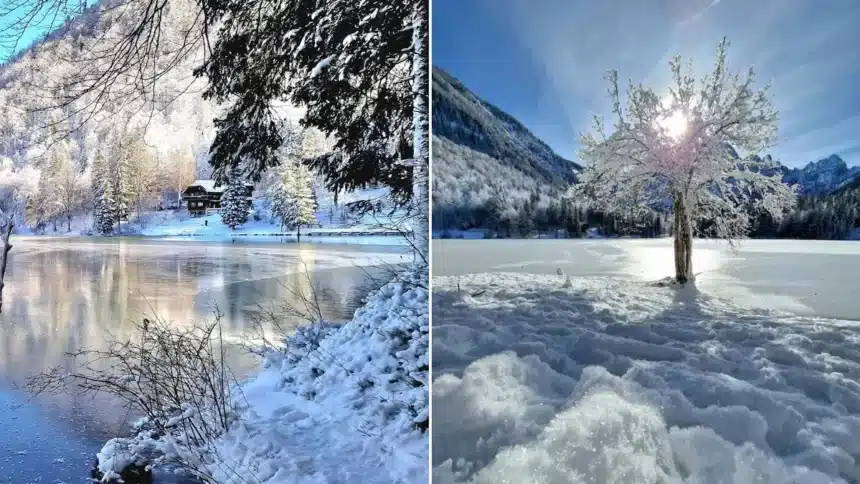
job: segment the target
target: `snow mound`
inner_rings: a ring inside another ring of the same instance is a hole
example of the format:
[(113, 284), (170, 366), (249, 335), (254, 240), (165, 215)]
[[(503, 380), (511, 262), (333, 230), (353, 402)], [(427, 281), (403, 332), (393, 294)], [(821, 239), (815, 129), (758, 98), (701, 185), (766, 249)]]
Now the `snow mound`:
[[(236, 389), (235, 409), (239, 417), (231, 422), (229, 429), (204, 448), (189, 451), (171, 436), (160, 436), (138, 424), (140, 432), (130, 438), (113, 439), (104, 446), (98, 457), (104, 483), (117, 478), (125, 467), (169, 465), (178, 458), (188, 467), (214, 477), (214, 482), (226, 484), (271, 484), (428, 483), (429, 363), (429, 318), (426, 268), (401, 274), (369, 296), (364, 306), (356, 311), (352, 320), (341, 325), (323, 322), (301, 327), (287, 339), (284, 351), (272, 350), (264, 357), (263, 370)], [(181, 426), (184, 419), (199, 418), (193, 408), (180, 408), (167, 426)]]
[[(433, 478), (436, 483), (532, 482), (549, 484), (574, 482), (615, 483), (860, 483), (860, 349), (860, 331), (854, 322), (794, 316), (775, 312), (747, 309), (688, 290), (609, 278), (571, 278), (571, 287), (559, 289), (557, 276), (522, 274), (480, 274), (455, 278), (433, 278), (434, 367)], [(480, 296), (462, 299), (462, 290)]]
[(224, 461), (210, 469), (218, 482), (290, 483), (422, 483), (428, 480), (428, 436), (425, 430), (429, 418), (428, 375), (429, 328), (427, 278), (419, 271), (404, 274), (372, 294), (351, 321), (339, 326), (322, 323), (304, 328), (288, 340), (287, 352), (273, 352), (267, 356), (262, 373), (242, 387), (244, 420), (236, 424), (214, 447)]

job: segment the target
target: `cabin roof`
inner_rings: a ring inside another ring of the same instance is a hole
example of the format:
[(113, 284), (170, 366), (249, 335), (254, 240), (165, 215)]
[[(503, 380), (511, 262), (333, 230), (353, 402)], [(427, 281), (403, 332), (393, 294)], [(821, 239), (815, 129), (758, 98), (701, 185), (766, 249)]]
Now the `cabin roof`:
[(194, 180), (196, 181), (189, 185), (189, 188), (196, 186), (203, 188), (207, 192), (215, 193), (219, 193), (224, 192), (225, 186), (216, 186), (215, 180)]
[[(213, 180), (197, 180), (189, 185), (188, 188), (197, 186), (202, 188), (208, 193), (223, 193), (227, 185), (216, 185), (216, 182)], [(245, 183), (247, 187), (252, 187), (253, 189), (253, 184), (249, 183)]]

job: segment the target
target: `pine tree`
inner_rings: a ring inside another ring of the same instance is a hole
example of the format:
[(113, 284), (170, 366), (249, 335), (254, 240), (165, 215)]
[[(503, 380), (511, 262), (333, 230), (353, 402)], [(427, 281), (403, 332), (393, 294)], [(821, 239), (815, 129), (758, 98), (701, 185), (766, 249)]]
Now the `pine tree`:
[[(218, 101), (232, 102), (224, 117), (215, 121), (218, 129), (211, 151), (213, 165), (223, 173), (239, 159), (253, 160), (248, 170), (254, 180), (265, 170), (281, 163), (276, 152), (282, 141), (272, 107), (276, 101), (285, 100), (308, 107), (302, 123), (336, 139), (333, 150), (312, 160), (312, 167), (325, 177), (330, 192), (338, 192), (379, 184), (389, 186), (397, 200), (405, 202), (412, 196), (412, 168), (399, 160), (424, 157), (414, 155), (413, 96), (417, 94), (426, 98), (426, 77), (420, 76), (427, 64), (426, 35), (419, 35), (419, 68), (413, 73), (413, 27), (418, 24), (426, 34), (427, 1), (401, 0), (386, 3), (319, 0), (296, 0), (274, 4), (252, 0), (237, 2), (202, 0), (209, 20), (220, 29), (210, 57), (195, 74), (210, 81), (205, 95)], [(422, 77), (420, 89), (412, 89), (412, 77)], [(264, 8), (269, 21), (260, 22), (258, 12)], [(425, 130), (419, 140), (423, 145), (428, 139)], [(415, 22), (416, 2), (421, 22)]]
[(92, 164), (91, 179), (91, 187), (94, 204), (94, 231), (103, 235), (111, 235), (114, 230), (114, 222), (116, 215), (114, 192), (114, 185), (109, 176), (109, 168), (107, 165), (107, 161), (101, 152), (97, 152)]
[(241, 168), (237, 166), (232, 169), (229, 176), (227, 186), (224, 191), (221, 198), (222, 218), (223, 223), (233, 230), (238, 226), (244, 224), (248, 218), (249, 204), (247, 197), (246, 181)]
[(313, 180), (310, 171), (294, 159), (283, 163), (280, 172), (280, 180), (273, 196), (273, 213), (281, 219), (282, 227), (295, 227), (300, 235), (300, 226), (317, 222), (315, 212), (317, 208), (317, 204), (313, 191)]
[[(301, 223), (300, 210), (299, 205), (296, 200), (288, 198), (284, 198), (280, 213), (282, 227), (296, 227), (298, 228)], [(298, 236), (300, 237), (300, 232)]]
[(121, 223), (123, 219), (128, 219), (130, 210), (134, 203), (134, 191), (132, 181), (135, 177), (139, 175), (136, 164), (137, 160), (131, 146), (124, 145), (128, 138), (124, 137), (123, 141), (120, 145), (120, 151), (118, 156), (111, 164), (110, 176), (111, 180), (111, 192), (113, 207), (112, 207), (115, 223), (121, 232)]

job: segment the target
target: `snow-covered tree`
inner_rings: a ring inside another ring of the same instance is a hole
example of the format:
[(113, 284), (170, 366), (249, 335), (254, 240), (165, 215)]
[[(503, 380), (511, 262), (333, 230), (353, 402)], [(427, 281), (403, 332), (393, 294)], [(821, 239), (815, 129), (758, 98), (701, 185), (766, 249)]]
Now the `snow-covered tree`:
[[(403, 206), (414, 199), (416, 247), (426, 261), (428, 145), (429, 131), (427, 107), (429, 99), (428, 2), (424, 0), (369, 1), (295, 0), (274, 3), (267, 0), (227, 1), (204, 1), (213, 28), (218, 28), (218, 39), (204, 66), (195, 72), (210, 80), (206, 95), (220, 102), (230, 103), (225, 115), (216, 121), (217, 132), (212, 148), (212, 164), (223, 169), (240, 160), (254, 160), (249, 171), (254, 177), (281, 161), (276, 153), (281, 142), (273, 106), (281, 101), (307, 107), (302, 125), (318, 129), (335, 140), (331, 150), (309, 161), (311, 167), (326, 179), (328, 189), (333, 193), (380, 185), (390, 187), (393, 198)], [(260, 21), (259, 11), (266, 11), (266, 21)]]
[(40, 181), (45, 194), (48, 198), (47, 203), (53, 209), (49, 212), (53, 215), (62, 217), (66, 220), (67, 231), (71, 231), (71, 221), (74, 214), (82, 209), (86, 197), (82, 174), (72, 159), (67, 149), (60, 145), (49, 157), (49, 164)]
[(274, 215), (280, 218), (282, 227), (295, 227), (298, 231), (299, 237), (301, 225), (316, 223), (315, 213), (317, 206), (312, 187), (313, 180), (310, 171), (297, 160), (288, 160), (281, 165), (279, 183), (275, 186), (272, 194), (273, 204), (272, 209)]
[(227, 185), (221, 197), (221, 207), (222, 211), (221, 215), (223, 223), (232, 229), (245, 223), (248, 217), (249, 204), (247, 197), (246, 180), (241, 168), (237, 166), (233, 168), (230, 172)]
[(10, 241), (11, 234), (14, 227), (14, 208), (8, 208), (5, 210), (0, 206), (0, 312), (2, 312), (3, 298), (4, 279), (7, 266), (8, 255), (12, 248)]
[(133, 132), (124, 135), (120, 144), (118, 172), (116, 173), (120, 207), (124, 207), (126, 215), (133, 208), (139, 218), (143, 208), (152, 197), (156, 179), (156, 160), (144, 141), (143, 132)]
[(411, 66), (412, 120), (413, 155), (412, 170), (412, 195), (411, 200), (414, 216), (412, 222), (413, 243), (415, 250), (415, 258), (417, 262), (429, 263), (429, 135), (429, 1), (419, 0), (413, 2), (411, 21), (412, 45), (410, 62)]
[[(796, 201), (794, 189), (782, 183), (782, 175), (770, 158), (760, 159), (757, 154), (772, 145), (776, 138), (778, 117), (769, 97), (768, 88), (753, 90), (754, 72), (751, 67), (745, 75), (728, 72), (726, 65), (727, 39), (718, 45), (714, 70), (699, 81), (692, 75), (690, 66), (683, 68), (680, 56), (676, 56), (669, 62), (673, 83), (664, 97), (652, 89), (631, 82), (627, 90), (626, 110), (621, 107), (617, 71), (610, 71), (607, 77), (614, 118), (613, 133), (606, 135), (603, 120), (595, 116), (596, 135), (588, 132), (581, 137), (581, 158), (588, 163), (573, 191), (573, 196), (585, 196), (601, 208), (612, 213), (628, 213), (646, 207), (660, 209), (670, 202), (674, 216), (675, 277), (681, 284), (693, 279), (692, 244), (694, 222), (704, 221), (711, 225), (713, 236), (730, 240), (745, 236), (749, 232), (751, 211), (765, 211), (778, 220)], [(746, 156), (740, 159), (735, 150), (741, 150)]]
[(94, 206), (94, 231), (103, 235), (109, 235), (113, 234), (116, 215), (115, 186), (110, 177), (110, 167), (106, 158), (103, 153), (100, 151), (96, 153), (92, 162), (91, 175), (91, 187)]
[[(273, 108), (275, 103), (283, 101), (307, 107), (302, 124), (316, 129), (336, 139), (333, 150), (312, 161), (313, 168), (327, 179), (329, 190), (336, 192), (385, 183), (402, 201), (411, 195), (411, 170), (398, 161), (412, 157), (411, 32), (414, 0), (344, 2), (329, 0), (292, 0), (278, 3), (265, 0), (221, 1), (203, 0), (212, 28), (218, 28), (217, 39), (205, 64), (196, 74), (206, 76), (209, 82), (207, 94), (217, 100), (231, 103), (225, 115), (215, 123), (219, 130), (213, 143), (212, 162), (217, 167), (229, 166), (239, 159), (254, 161), (247, 167), (253, 178), (279, 163), (276, 151), (282, 142)], [(268, 21), (260, 21), (259, 11), (265, 11)]]
[(297, 227), (301, 224), (300, 211), (298, 202), (294, 199), (287, 197), (283, 192), (279, 191), (274, 195), (272, 207), (273, 212), (280, 220), (282, 231), (284, 227)]
[(12, 248), (10, 238), (24, 201), (35, 193), (36, 180), (36, 174), (32, 169), (15, 170), (12, 166), (11, 160), (0, 157), (0, 311), (2, 311), (4, 278), (8, 260), (8, 255)]
[(195, 181), (196, 175), (196, 163), (192, 152), (187, 149), (177, 149), (170, 152), (170, 156), (171, 162), (169, 166), (171, 167), (168, 174), (167, 187), (176, 192), (177, 203), (181, 203), (181, 194), (189, 185)]

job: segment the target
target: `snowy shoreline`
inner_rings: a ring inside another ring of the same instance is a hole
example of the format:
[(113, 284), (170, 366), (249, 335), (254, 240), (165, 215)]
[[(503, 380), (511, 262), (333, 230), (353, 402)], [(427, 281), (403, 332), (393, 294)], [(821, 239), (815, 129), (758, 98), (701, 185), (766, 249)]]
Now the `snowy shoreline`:
[[(261, 370), (240, 384), (235, 406), (241, 416), (228, 431), (209, 444), (205, 454), (212, 457), (198, 466), (220, 483), (255, 481), (268, 484), (364, 483), (377, 484), (396, 482), (419, 484), (428, 481), (429, 363), (429, 313), (426, 269), (403, 272), (392, 281), (367, 296), (365, 305), (358, 309), (351, 320), (339, 325), (321, 324), (300, 327), (295, 336), (287, 337), (286, 348), (267, 352)], [(145, 431), (135, 437), (108, 440), (98, 457), (104, 483), (119, 476), (118, 471), (129, 466), (143, 466), (150, 462), (148, 455), (182, 453), (172, 435), (152, 440)], [(332, 459), (331, 455), (348, 455), (349, 459)]]
[(169, 211), (149, 213), (150, 220), (142, 228), (138, 223), (122, 224), (123, 235), (105, 236), (90, 234), (85, 220), (76, 220), (76, 226), (72, 231), (40, 234), (24, 233), (19, 237), (54, 238), (98, 238), (125, 237), (168, 240), (216, 240), (290, 239), (296, 241), (373, 245), (384, 245), (401, 246), (408, 245), (402, 232), (390, 228), (377, 225), (361, 224), (346, 226), (303, 227), (300, 233), (295, 230), (284, 231), (277, 225), (260, 221), (249, 221), (233, 230), (223, 224), (218, 214), (201, 217), (191, 217), (177, 218), (177, 213)]

